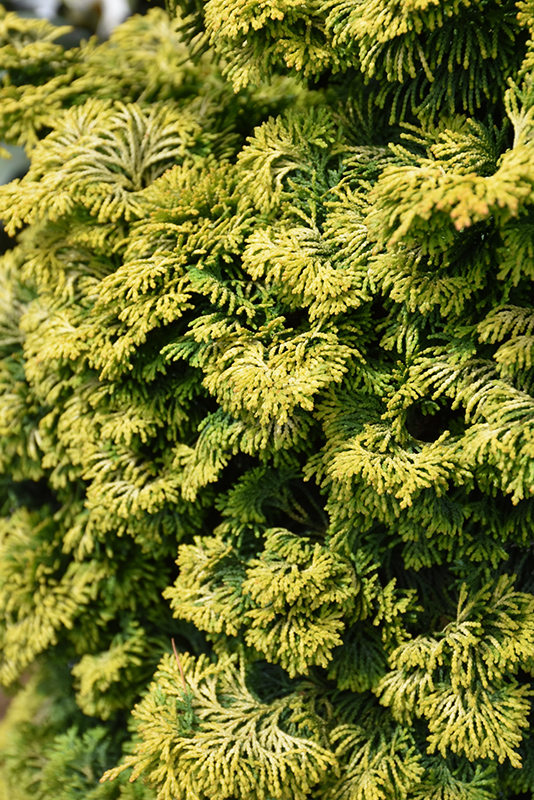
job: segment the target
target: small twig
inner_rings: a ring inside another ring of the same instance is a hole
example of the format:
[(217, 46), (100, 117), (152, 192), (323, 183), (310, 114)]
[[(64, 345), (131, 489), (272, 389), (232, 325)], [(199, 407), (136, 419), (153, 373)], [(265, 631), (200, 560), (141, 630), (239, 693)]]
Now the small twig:
[(188, 693), (188, 687), (180, 660), (175, 643), (174, 638), (171, 638), (172, 645), (174, 654), (176, 659), (183, 683), (184, 691)]

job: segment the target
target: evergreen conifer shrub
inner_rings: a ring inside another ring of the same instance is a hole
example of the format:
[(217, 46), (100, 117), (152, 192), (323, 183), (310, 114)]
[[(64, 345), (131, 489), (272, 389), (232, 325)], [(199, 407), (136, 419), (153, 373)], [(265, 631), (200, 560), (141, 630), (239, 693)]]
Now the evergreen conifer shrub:
[(532, 0), (301, 0), (184, 2), (131, 18), (104, 43), (61, 44), (66, 29), (0, 12), (0, 140), (25, 146), (32, 163), (27, 174), (0, 189), (0, 216), (14, 244), (0, 260), (0, 682), (16, 695), (1, 729), (1, 788), (5, 800), (486, 800), (533, 796), (534, 735), (531, 731), (534, 665), (534, 7)]

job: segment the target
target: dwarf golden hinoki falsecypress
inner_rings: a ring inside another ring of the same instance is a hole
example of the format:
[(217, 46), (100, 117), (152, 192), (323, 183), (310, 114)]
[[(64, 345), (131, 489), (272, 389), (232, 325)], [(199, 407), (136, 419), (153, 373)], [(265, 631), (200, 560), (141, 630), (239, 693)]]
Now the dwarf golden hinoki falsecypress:
[(0, 682), (16, 695), (0, 731), (0, 793), (7, 800), (469, 800), (528, 797), (534, 792), (534, 577), (534, 4), (485, 0), (347, 0), (187, 1), (129, 19), (105, 41), (66, 47), (62, 28), (0, 12), (0, 140), (27, 148), (29, 172), (0, 189), (0, 216), (13, 245), (0, 259)]

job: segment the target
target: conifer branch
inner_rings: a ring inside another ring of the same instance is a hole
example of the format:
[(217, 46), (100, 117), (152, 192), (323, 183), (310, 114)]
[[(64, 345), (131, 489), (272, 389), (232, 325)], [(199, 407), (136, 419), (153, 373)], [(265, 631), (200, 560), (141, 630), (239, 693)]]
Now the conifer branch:
[(171, 640), (174, 654), (180, 673), (185, 694), (188, 692), (188, 688), (187, 684), (181, 663), (176, 647), (175, 642), (173, 637)]

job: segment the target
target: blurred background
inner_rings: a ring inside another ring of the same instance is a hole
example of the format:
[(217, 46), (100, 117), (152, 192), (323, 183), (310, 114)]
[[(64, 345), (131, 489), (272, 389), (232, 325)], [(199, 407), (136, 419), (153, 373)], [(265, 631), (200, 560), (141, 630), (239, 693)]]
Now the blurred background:
[(131, 13), (146, 10), (147, 5), (146, 0), (12, 0), (3, 4), (5, 8), (26, 16), (45, 18), (57, 24), (72, 24), (76, 29), (81, 39), (94, 34), (103, 40), (109, 36), (114, 27), (126, 19)]

